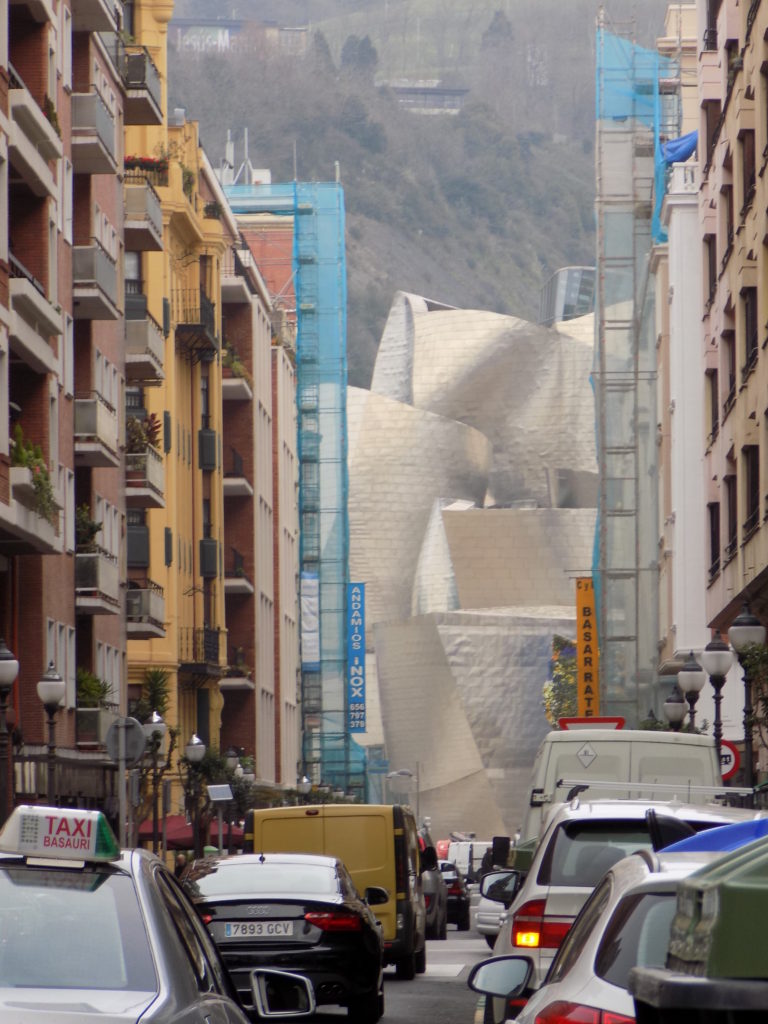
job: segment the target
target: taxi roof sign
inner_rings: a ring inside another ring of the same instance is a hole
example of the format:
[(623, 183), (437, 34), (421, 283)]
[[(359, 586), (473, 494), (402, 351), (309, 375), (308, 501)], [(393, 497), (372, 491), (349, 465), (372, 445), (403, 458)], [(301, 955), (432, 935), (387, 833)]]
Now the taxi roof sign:
[(121, 853), (118, 841), (103, 812), (28, 805), (23, 805), (14, 809), (0, 832), (0, 851), (35, 858), (77, 861), (111, 861), (119, 858)]

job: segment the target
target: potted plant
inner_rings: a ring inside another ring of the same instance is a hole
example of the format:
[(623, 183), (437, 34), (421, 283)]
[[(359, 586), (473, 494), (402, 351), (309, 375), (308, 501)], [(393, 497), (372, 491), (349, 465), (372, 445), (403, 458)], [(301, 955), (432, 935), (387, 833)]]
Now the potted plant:
[(76, 725), (77, 743), (97, 744), (105, 742), (106, 731), (114, 716), (107, 710), (111, 702), (111, 687), (106, 681), (99, 678), (95, 673), (83, 667), (78, 667), (76, 673)]
[(28, 483), (32, 490), (32, 508), (35, 513), (43, 518), (53, 526), (57, 525), (60, 507), (56, 501), (49, 471), (44, 459), (40, 445), (24, 438), (21, 425), (17, 423), (14, 429), (14, 434), (11, 444), (11, 468), (25, 468), (28, 472)]
[(96, 552), (97, 548), (95, 541), (96, 535), (102, 530), (102, 523), (94, 521), (91, 517), (90, 507), (86, 502), (77, 506), (75, 531), (76, 537), (76, 550), (80, 553), (91, 553)]

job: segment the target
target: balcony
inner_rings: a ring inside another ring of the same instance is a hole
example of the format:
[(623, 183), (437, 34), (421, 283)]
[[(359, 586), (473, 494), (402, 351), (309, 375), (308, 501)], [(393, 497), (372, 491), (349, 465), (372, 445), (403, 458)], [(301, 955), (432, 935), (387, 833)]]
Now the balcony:
[(49, 342), (50, 336), (62, 334), (62, 314), (46, 297), (42, 284), (36, 280), (17, 258), (10, 254), (9, 260), (10, 270), (9, 286), (10, 302), (12, 314), (10, 320), (10, 346), (15, 355), (35, 372), (42, 374), (57, 371), (59, 358)]
[(88, 615), (119, 614), (119, 603), (120, 587), (118, 563), (117, 558), (101, 549), (93, 551), (76, 553), (75, 580), (76, 613)]
[(118, 291), (117, 265), (102, 246), (95, 242), (88, 246), (75, 246), (73, 250), (73, 290), (75, 319), (86, 320), (119, 320), (120, 313), (117, 307)]
[(215, 305), (201, 288), (175, 291), (173, 298), (173, 316), (176, 324), (175, 335), (177, 348), (195, 360), (212, 361), (218, 352), (218, 339), (216, 334)]
[(240, 251), (233, 249), (223, 256), (222, 265), (221, 298), (223, 303), (249, 303), (256, 290), (248, 276), (248, 268), (252, 262), (251, 253), (247, 250)]
[(223, 372), (222, 383), (222, 397), (223, 401), (249, 401), (253, 399), (253, 394), (250, 384), (245, 378), (234, 375), (227, 375), (226, 368)]
[(10, 501), (6, 504), (0, 500), (0, 554), (8, 555), (25, 554), (59, 554), (63, 552), (63, 533), (60, 528), (60, 516), (53, 524), (36, 510), (37, 503), (31, 469), (27, 467), (9, 467)]
[(126, 342), (126, 379), (133, 383), (142, 383), (146, 385), (159, 384), (165, 377), (163, 370), (165, 350), (165, 339), (159, 323), (147, 312), (138, 319), (131, 316), (129, 310), (128, 296), (126, 296), (126, 318), (125, 322)]
[(251, 484), (245, 476), (243, 458), (236, 449), (230, 448), (231, 454), (228, 466), (225, 470), (223, 482), (223, 491), (224, 497), (252, 497), (254, 492)]
[(160, 125), (162, 121), (162, 88), (159, 72), (146, 48), (132, 46), (125, 49), (121, 63), (121, 75), (126, 91), (124, 105), (124, 121), (126, 125)]
[(141, 582), (129, 581), (126, 599), (127, 639), (142, 639), (163, 638), (165, 634), (165, 604), (163, 588), (149, 579)]
[(61, 158), (64, 151), (60, 137), (34, 97), (11, 66), (10, 68), (9, 105), (11, 118), (10, 147), (10, 160), (16, 175), (38, 197), (56, 197), (58, 190), (49, 162)]
[(98, 708), (85, 707), (87, 708), (76, 708), (75, 718), (76, 734), (76, 742), (78, 747), (89, 746), (105, 746), (107, 733), (111, 725), (118, 719), (119, 715), (111, 708), (102, 707)]
[(124, 205), (125, 213), (124, 228), (126, 249), (133, 251), (161, 251), (163, 247), (163, 226), (161, 202), (157, 193), (144, 175), (128, 171), (124, 177)]
[(122, 3), (117, 0), (72, 0), (73, 32), (116, 32), (122, 27), (123, 21)]
[(212, 678), (219, 679), (224, 671), (221, 655), (222, 642), (226, 637), (226, 631), (207, 627), (179, 627), (179, 673), (184, 676), (194, 676), (200, 683)]
[(149, 446), (142, 452), (127, 452), (125, 456), (126, 480), (126, 506), (130, 508), (165, 508), (164, 491), (165, 487), (163, 458), (153, 447)]
[(253, 595), (255, 591), (254, 585), (246, 574), (243, 555), (232, 547), (232, 563), (225, 571), (225, 596), (246, 596)]
[(74, 415), (75, 463), (77, 467), (118, 467), (120, 463), (118, 448), (118, 423), (116, 411), (96, 392), (89, 397), (76, 397)]
[(99, 94), (95, 91), (88, 93), (72, 94), (72, 154), (73, 166), (76, 173), (93, 174), (114, 174), (117, 168), (116, 157), (116, 140), (115, 121), (113, 116)]
[(9, 0), (9, 7), (11, 11), (15, 10), (26, 11), (29, 16), (32, 20), (41, 24), (49, 23), (55, 25), (57, 20), (54, 13), (52, 0)]

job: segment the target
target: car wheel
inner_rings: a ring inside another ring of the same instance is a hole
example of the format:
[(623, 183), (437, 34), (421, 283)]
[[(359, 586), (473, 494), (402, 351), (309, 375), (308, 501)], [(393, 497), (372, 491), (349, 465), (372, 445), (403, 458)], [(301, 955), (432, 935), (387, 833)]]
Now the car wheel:
[(415, 953), (400, 959), (396, 963), (396, 977), (401, 980), (411, 980), (415, 977), (416, 971), (416, 962)]
[(485, 935), (485, 939), (488, 945), (492, 950), (494, 946), (496, 938), (495, 936)]
[(383, 1012), (383, 993), (376, 992), (351, 999), (348, 1005), (348, 1019), (355, 1024), (377, 1024)]
[(423, 974), (426, 970), (426, 944), (422, 949), (415, 954), (415, 972), (418, 974)]
[(459, 931), (468, 931), (471, 926), (471, 918), (470, 909), (468, 906), (465, 911), (463, 911), (457, 923), (457, 927)]

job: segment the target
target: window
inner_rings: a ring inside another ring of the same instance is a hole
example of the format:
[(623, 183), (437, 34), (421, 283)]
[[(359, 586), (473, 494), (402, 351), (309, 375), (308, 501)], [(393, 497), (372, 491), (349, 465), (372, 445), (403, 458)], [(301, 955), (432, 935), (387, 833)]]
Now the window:
[(719, 122), (721, 111), (721, 106), (719, 101), (714, 100), (710, 101), (705, 101), (702, 105), (704, 109), (706, 125), (707, 161), (707, 167), (711, 164), (714, 148), (717, 138), (717, 134), (719, 127)]
[(578, 920), (567, 934), (553, 962), (547, 980), (549, 984), (561, 981), (569, 972), (573, 966), (577, 962), (585, 944), (601, 917), (609, 901), (612, 889), (612, 879), (608, 875), (597, 887), (586, 903)]
[(717, 282), (717, 254), (716, 237), (712, 234), (705, 236), (704, 240), (705, 248), (707, 291), (707, 301), (711, 303), (714, 299)]
[(71, 90), (72, 86), (72, 18), (71, 11), (63, 5), (61, 5), (62, 21), (61, 53), (62, 73), (62, 84), (65, 89)]
[(754, 366), (757, 359), (758, 347), (758, 309), (757, 288), (752, 287), (742, 289), (742, 296), (744, 319), (745, 362), (742, 374), (747, 375)]
[(720, 506), (718, 502), (708, 504), (709, 536), (709, 578), (713, 580), (719, 572), (720, 566)]
[(72, 245), (73, 239), (73, 167), (70, 161), (65, 157), (63, 163), (62, 186), (62, 195), (61, 199), (62, 211), (62, 228), (65, 241)]
[(723, 478), (726, 496), (726, 507), (727, 511), (725, 561), (730, 561), (736, 553), (738, 535), (737, 516), (737, 498), (736, 477), (734, 473)]
[(540, 885), (562, 885), (594, 887), (610, 867), (620, 859), (641, 848), (650, 848), (651, 842), (645, 821), (630, 820), (622, 821), (598, 820), (585, 822), (576, 821), (562, 824), (551, 837), (547, 851), (541, 862), (537, 880)]
[(742, 448), (745, 488), (745, 520), (743, 526), (745, 536), (751, 533), (758, 525), (760, 505), (759, 478), (759, 445), (749, 445)]
[(755, 138), (753, 130), (743, 130), (740, 139), (741, 146), (743, 202), (742, 213), (748, 208), (751, 203), (755, 189), (756, 172), (755, 157)]
[(62, 349), (62, 358), (63, 362), (62, 373), (62, 377), (65, 395), (71, 398), (74, 393), (74, 322), (71, 316), (65, 313), (64, 320), (64, 335)]
[(734, 336), (731, 330), (723, 332), (721, 337), (722, 349), (722, 360), (723, 370), (728, 388), (725, 400), (723, 404), (723, 420), (735, 401), (736, 381), (736, 362)]
[(207, 376), (203, 375), (200, 382), (201, 394), (201, 428), (208, 428), (210, 424), (209, 399), (209, 380)]
[(630, 970), (634, 967), (661, 967), (665, 966), (671, 923), (676, 910), (676, 891), (661, 893), (647, 893), (631, 895), (622, 900), (615, 910), (606, 928), (595, 959), (595, 974), (609, 983), (628, 990)]
[(707, 382), (709, 398), (709, 442), (714, 441), (718, 434), (719, 424), (719, 405), (718, 382), (718, 374), (717, 370), (712, 370), (707, 372)]

